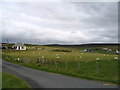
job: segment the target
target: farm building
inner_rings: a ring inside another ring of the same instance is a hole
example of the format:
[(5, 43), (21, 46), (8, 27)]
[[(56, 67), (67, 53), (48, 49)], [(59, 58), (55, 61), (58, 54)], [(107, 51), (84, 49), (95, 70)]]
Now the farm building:
[(3, 42), (1, 46), (0, 44), (1, 47), (2, 45), (2, 49), (8, 49), (8, 45), (4, 43)]
[(14, 45), (13, 44), (12, 48), (18, 50), (26, 50), (27, 49), (25, 45), (21, 43), (18, 43)]

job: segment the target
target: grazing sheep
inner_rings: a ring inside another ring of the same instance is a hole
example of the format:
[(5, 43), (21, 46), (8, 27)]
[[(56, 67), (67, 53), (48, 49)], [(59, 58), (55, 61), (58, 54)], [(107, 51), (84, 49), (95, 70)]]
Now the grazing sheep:
[(99, 60), (99, 58), (96, 58), (96, 60)]
[(118, 59), (118, 57), (115, 57), (114, 60), (117, 61)]

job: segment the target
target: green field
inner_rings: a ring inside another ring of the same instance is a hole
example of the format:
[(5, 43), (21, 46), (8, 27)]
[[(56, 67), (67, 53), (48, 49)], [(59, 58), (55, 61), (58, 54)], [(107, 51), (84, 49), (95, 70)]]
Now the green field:
[[(82, 48), (87, 48), (85, 47), (70, 47), (52, 46), (28, 46), (26, 51), (7, 50), (3, 50), (3, 59), (13, 63), (29, 67), (41, 70), (48, 71), (61, 74), (73, 76), (81, 78), (89, 79), (93, 80), (106, 81), (104, 82), (118, 83), (118, 64), (119, 62), (114, 60), (115, 57), (117, 57), (119, 56), (115, 54), (107, 53), (107, 54), (103, 52), (101, 53), (84, 53), (79, 51), (84, 49)], [(37, 62), (37, 60), (39, 57), (41, 61)], [(39, 48), (44, 48), (43, 50), (37, 49)], [(98, 58), (99, 58), (99, 60), (95, 60)], [(114, 47), (115, 49), (118, 47)], [(103, 47), (98, 47), (101, 48)], [(18, 59), (19, 57), (19, 61)], [(112, 48), (113, 50), (113, 47)]]
[(30, 86), (24, 81), (20, 79), (13, 75), (3, 72), (2, 75), (2, 86), (3, 90), (5, 88), (30, 88)]

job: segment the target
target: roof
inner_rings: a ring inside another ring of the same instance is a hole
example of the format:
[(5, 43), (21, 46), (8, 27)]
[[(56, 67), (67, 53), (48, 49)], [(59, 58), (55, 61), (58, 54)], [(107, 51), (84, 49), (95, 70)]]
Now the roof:
[(20, 46), (24, 47), (25, 45), (21, 43), (18, 43), (12, 46)]
[(2, 46), (7, 46), (7, 44), (2, 44)]

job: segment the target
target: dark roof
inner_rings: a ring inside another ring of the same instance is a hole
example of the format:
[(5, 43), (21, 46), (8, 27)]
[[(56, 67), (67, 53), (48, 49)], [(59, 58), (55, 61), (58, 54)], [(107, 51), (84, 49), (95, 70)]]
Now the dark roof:
[(23, 46), (21, 47), (25, 46), (25, 45), (21, 43), (18, 43), (12, 46)]
[(2, 46), (7, 46), (7, 44), (2, 44)]

